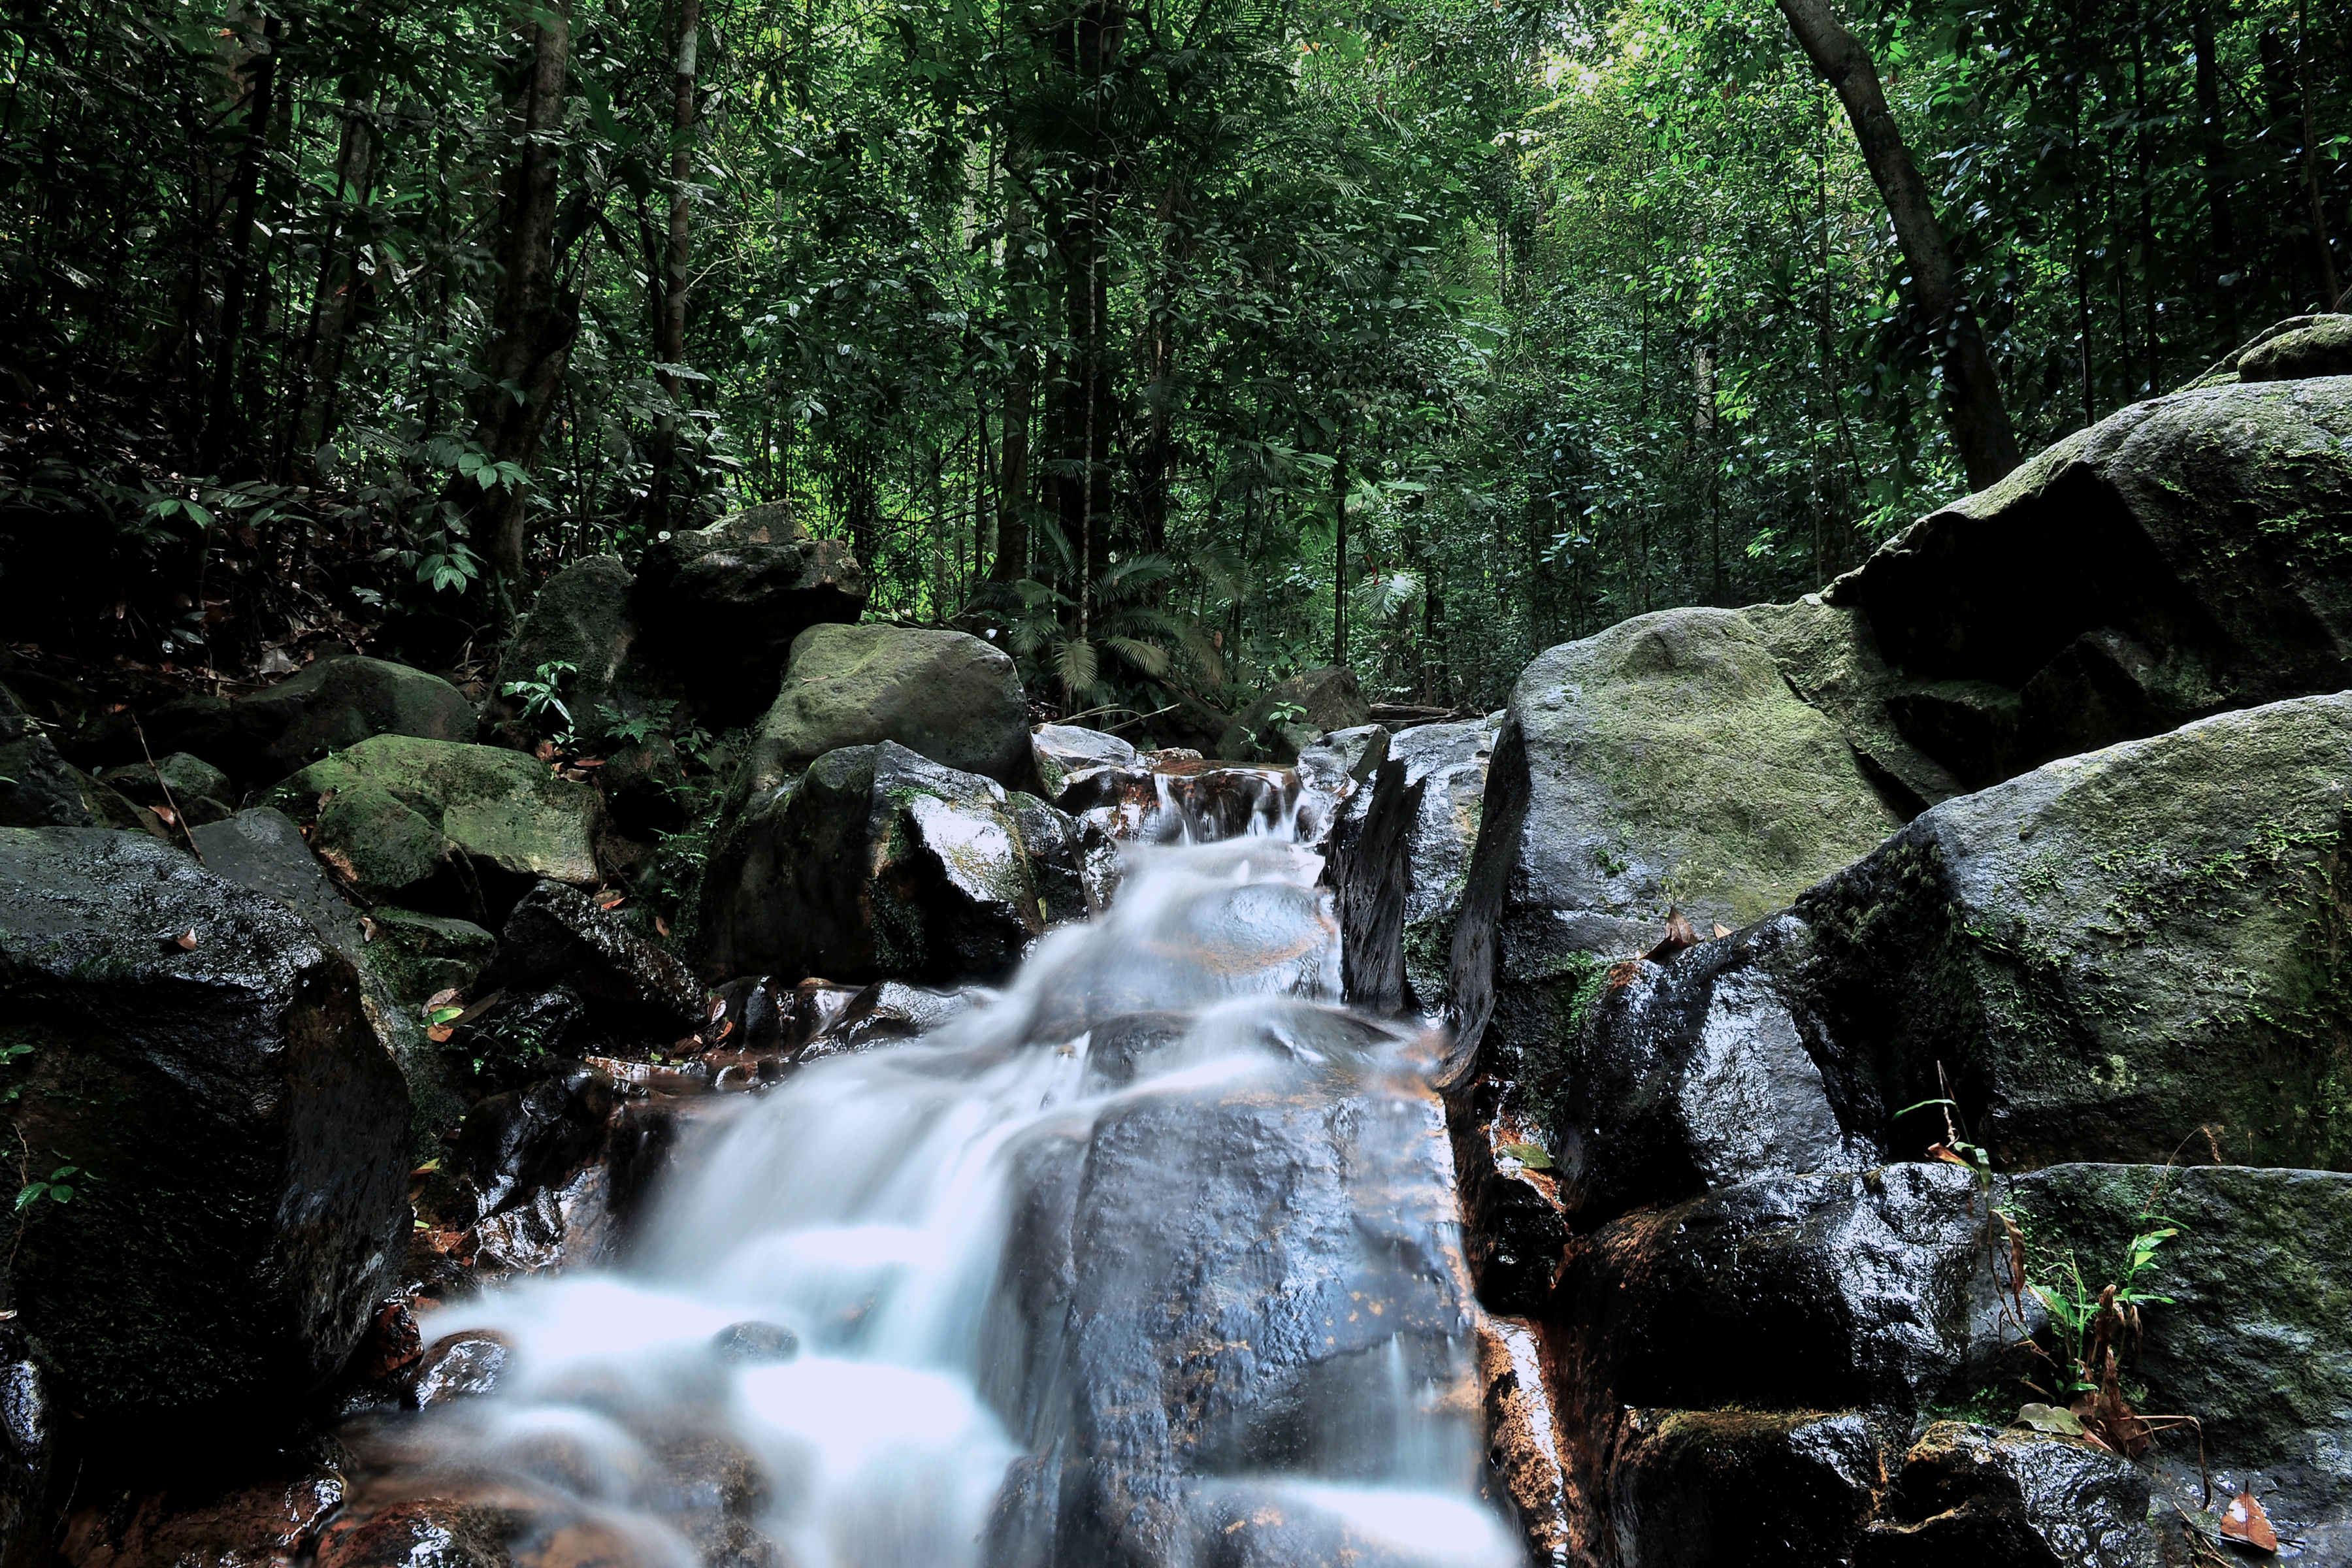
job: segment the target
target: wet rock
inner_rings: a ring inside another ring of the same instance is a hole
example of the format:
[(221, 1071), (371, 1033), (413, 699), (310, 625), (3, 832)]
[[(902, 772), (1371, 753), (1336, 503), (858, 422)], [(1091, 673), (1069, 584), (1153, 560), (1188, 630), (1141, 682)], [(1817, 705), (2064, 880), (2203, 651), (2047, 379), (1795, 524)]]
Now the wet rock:
[(1318, 742), (1301, 749), (1295, 766), (1303, 784), (1340, 799), (1352, 793), (1352, 787), (1369, 783), (1377, 769), (1390, 757), (1395, 737), (1381, 724), (1362, 724), (1327, 732)]
[(16, 1320), (60, 1403), (93, 1421), (151, 1422), (200, 1405), (250, 1409), (290, 1399), (337, 1371), (366, 1329), (404, 1238), (407, 1096), (398, 1070), (362, 1017), (361, 988), (351, 965), (289, 910), (209, 873), (185, 853), (141, 837), (94, 829), (0, 829), (0, 974), (22, 1096), (8, 1107), (17, 1135), (47, 1172), (70, 1166), (71, 1202), (28, 1202), (9, 1272)]
[(1460, 1025), (1455, 1075), (1482, 1049), (1499, 1076), (1524, 1079), (1552, 1068), (1541, 1060), (1572, 1034), (1600, 962), (1649, 950), (1675, 909), (1705, 931), (1717, 923), (1736, 927), (1786, 905), (1803, 889), (1876, 847), (1900, 820), (1880, 799), (1837, 727), (1791, 692), (1762, 637), (1736, 611), (1685, 608), (1646, 616), (1540, 656), (1519, 679), (1490, 764), (1481, 826), (1451, 954), (1453, 1005)]
[(316, 1561), (318, 1568), (512, 1568), (508, 1544), (522, 1522), (515, 1510), (440, 1498), (422, 1498), (349, 1512), (333, 1521), (320, 1542)]
[(583, 1166), (562, 1181), (530, 1189), (498, 1211), (478, 1219), (465, 1236), (483, 1275), (539, 1273), (609, 1262), (619, 1239), (613, 1225), (612, 1179), (608, 1168), (600, 1163)]
[(184, 752), (172, 752), (152, 764), (144, 763), (106, 770), (100, 776), (100, 781), (148, 808), (176, 806), (177, 816), (193, 826), (222, 820), (232, 813), (224, 804), (235, 795), (227, 774), (198, 758)]
[(1541, 1342), (1535, 1326), (1521, 1320), (1481, 1315), (1477, 1324), (1477, 1349), (1491, 1485), (1505, 1501), (1534, 1563), (1543, 1568), (1569, 1568), (1573, 1543), (1560, 1451), (1561, 1435), (1554, 1423), (1543, 1370)]
[(235, 772), (263, 780), (281, 778), (326, 755), (378, 736), (408, 737), (438, 743), (471, 741), (477, 724), (473, 705), (446, 680), (404, 666), (359, 656), (320, 658), (280, 683), (237, 702), (237, 719), (258, 752), (212, 758)]
[(1104, 767), (1131, 772), (1139, 767), (1135, 747), (1116, 736), (1075, 725), (1040, 725), (1033, 734), (1032, 744), (1036, 773), (1044, 797), (1056, 802), (1073, 777)]
[(500, 748), (380, 734), (306, 769), (279, 787), (270, 802), (310, 828), (310, 844), (365, 899), (476, 921), (499, 921), (540, 879), (593, 887), (600, 875), (594, 848), (604, 821), (601, 799), (592, 787), (560, 778), (530, 756)]
[[(110, 1506), (81, 1507), (64, 1521), (56, 1544), (56, 1558), (72, 1568), (143, 1568), (149, 1564), (172, 1564), (175, 1568), (261, 1568), (295, 1560), (312, 1550), (328, 1521), (346, 1499), (353, 1458), (333, 1438), (312, 1438), (286, 1453), (271, 1455), (226, 1483), (205, 1479), (210, 1467), (203, 1458), (184, 1457), (169, 1489), (142, 1496), (125, 1496)], [(257, 1481), (250, 1471), (257, 1468), (266, 1473)]]
[(278, 900), (303, 919), (320, 937), (352, 963), (361, 980), (362, 1014), (399, 1066), (409, 1089), (412, 1110), (411, 1156), (420, 1163), (437, 1152), (440, 1135), (454, 1128), (465, 1110), (446, 1062), (427, 1038), (418, 1006), (433, 991), (412, 989), (420, 974), (408, 963), (398, 939), (383, 940), (396, 911), (378, 910), (376, 919), (365, 922), (335, 889), (298, 826), (280, 811), (264, 805), (193, 830), (191, 837), (208, 870), (238, 885)]
[(5, 687), (0, 687), (0, 827), (109, 826), (132, 829), (163, 838), (168, 834), (159, 820), (126, 797), (66, 762), (47, 735)]
[(1099, 908), (1115, 850), (1043, 802), (1006, 792), (991, 779), (950, 770), (887, 741), (829, 752), (793, 788), (761, 804), (715, 847), (703, 887), (700, 923), (708, 973), (719, 977), (760, 970), (866, 981), (887, 974), (932, 984), (1002, 977), (1050, 923), (1086, 917)]
[(1401, 1436), (1390, 1423), (1350, 1415), (1390, 1407), (1368, 1394), (1396, 1377), (1424, 1381), (1466, 1419), (1436, 1424), (1474, 1460), (1473, 1379), (1451, 1348), (1469, 1325), (1447, 1258), (1453, 1206), (1434, 1159), (1437, 1106), (1414, 1082), (1369, 1078), (1351, 1094), (1285, 1093), (1281, 1078), (1203, 1096), (1154, 1096), (1113, 1102), (1066, 1163), (1039, 1148), (999, 1288), (1018, 1303), (1025, 1334), (1001, 1363), (1020, 1373), (1003, 1398), (1022, 1447), (1059, 1458), (1009, 1477), (994, 1533), (1005, 1544), (1050, 1542), (1053, 1562), (1203, 1562), (1229, 1520), (1202, 1523), (1222, 1496), (1216, 1478), (1243, 1471), (1382, 1475)]
[(42, 1371), (21, 1331), (0, 1324), (0, 1560), (12, 1565), (33, 1563), (48, 1544), (53, 1519), (49, 1487), (56, 1456), (55, 1423)]
[(480, 978), (481, 987), (523, 994), (563, 983), (603, 1016), (606, 1026), (618, 1033), (636, 1032), (657, 1038), (675, 1038), (700, 1029), (708, 1019), (707, 993), (683, 963), (638, 934), (618, 915), (602, 909), (574, 889), (542, 880), (516, 905), (502, 927), (496, 955)]
[(1280, 682), (1229, 723), (1216, 743), (1214, 755), (1234, 761), (1287, 763), (1326, 733), (1368, 724), (1371, 715), (1354, 672), (1340, 667), (1327, 667), (1300, 673)]
[(845, 541), (811, 538), (780, 502), (751, 507), (697, 531), (676, 531), (649, 545), (640, 562), (628, 605), (645, 629), (652, 656), (691, 674), (696, 699), (719, 724), (749, 721), (772, 700), (796, 638), (815, 625), (855, 622), (866, 604), (867, 578)]
[(472, 985), (496, 951), (498, 938), (469, 921), (381, 905), (371, 911), (373, 955), (377, 968), (399, 998), (416, 1005), (445, 989), (462, 991)]
[(1739, 613), (1762, 637), (1793, 692), (1837, 723), (1866, 775), (1890, 806), (1906, 818), (1973, 787), (1909, 738), (1896, 722), (1893, 708), (1916, 688), (1882, 656), (1866, 616), (1850, 605), (1824, 605), (1820, 595), (1808, 595), (1792, 604), (1750, 605)]
[(827, 752), (890, 742), (948, 769), (978, 774), (1011, 787), (1024, 787), (1034, 768), (1024, 690), (1011, 658), (982, 639), (956, 632), (889, 626), (830, 625), (813, 627), (793, 642), (781, 692), (754, 732), (738, 795), (755, 798), (786, 784)]
[(2154, 1568), (2160, 1559), (2157, 1532), (2149, 1518), (2150, 1487), (2147, 1476), (2121, 1457), (2056, 1436), (1944, 1421), (1930, 1425), (1908, 1452), (1878, 1520), (1870, 1524), (1853, 1557), (1858, 1568), (1970, 1568), (1990, 1564), (2045, 1568)]
[(2294, 320), (2277, 328), (2235, 357), (2240, 380), (2249, 383), (2288, 381), (2352, 374), (2352, 314), (2321, 314)]
[(1378, 1010), (1437, 1013), (1449, 997), (1452, 944), (1476, 837), (1495, 729), (1482, 721), (1409, 729), (1366, 751), (1357, 765), (1372, 763), (1371, 772), (1342, 807), (1331, 834), (1325, 883), (1335, 889), (1343, 926), (1347, 994), (1351, 1001)]
[[(2352, 1414), (2352, 1346), (2342, 1328), (2352, 1296), (2352, 1175), (2304, 1170), (2065, 1163), (2006, 1180), (2001, 1199), (2028, 1232), (2038, 1267), (2050, 1270), (2069, 1251), (2103, 1284), (2121, 1264), (2134, 1236), (2156, 1224), (2171, 1230), (2141, 1284), (2164, 1300), (2146, 1307), (2128, 1375), (2147, 1390), (2136, 1405), (2147, 1415), (2187, 1414), (2199, 1419), (2220, 1502), (2242, 1488), (2255, 1489), (2282, 1536), (2296, 1539), (2313, 1562), (2352, 1557), (2352, 1489), (2347, 1491), (2343, 1447)], [(2157, 1461), (2179, 1498), (2200, 1495), (2198, 1436), (2184, 1430), (2158, 1435)]]
[(614, 1105), (614, 1088), (608, 1075), (583, 1064), (570, 1063), (519, 1089), (489, 1096), (468, 1111), (454, 1151), (453, 1168), (472, 1182), (479, 1194), (479, 1214), (493, 1215), (541, 1188), (557, 1185), (594, 1159), (604, 1149), (606, 1127)]
[[(1825, 602), (1862, 612), (1885, 658), (1912, 682), (1977, 682), (1999, 691), (1960, 705), (1933, 700), (1892, 715), (1898, 729), (1961, 778), (1979, 785), (2046, 759), (2153, 734), (2210, 713), (2352, 685), (2352, 575), (2336, 542), (2352, 508), (2352, 476), (2337, 457), (2352, 428), (2352, 381), (2325, 378), (2211, 386), (2133, 405), (2043, 450), (1999, 483), (1919, 521), (1823, 593)], [(2256, 348), (2287, 357), (2294, 334)], [(2000, 697), (2014, 704), (2011, 717), (1989, 727), (1970, 718), (2000, 719)]]
[(2209, 1125), (2230, 1160), (2332, 1169), (2352, 1163), (2352, 1118), (2327, 1115), (2343, 1067), (2334, 938), (2347, 906), (2341, 872), (2346, 755), (2352, 751), (2352, 697), (2339, 694), (2224, 714), (2168, 734), (2060, 762), (1925, 814), (1881, 848), (1796, 900), (1811, 942), (1802, 980), (1853, 1105), (1846, 1122), (1908, 1155), (1944, 1135), (1940, 1117), (1891, 1113), (1951, 1089), (1968, 1126), (2006, 1170), (2086, 1157), (2163, 1160)]
[(1532, 1110), (1533, 1093), (1524, 1085), (1490, 1076), (1480, 1076), (1449, 1100), (1448, 1124), (1465, 1229), (1463, 1242), (1466, 1266), (1480, 1300), (1493, 1312), (1540, 1315), (1570, 1236), (1568, 1218), (1561, 1202), (1558, 1174), (1546, 1149), (1547, 1134)]
[(1869, 1169), (1885, 1158), (1869, 1139), (1844, 1129), (1816, 1057), (1827, 1054), (1803, 995), (1811, 934), (1803, 923), (1785, 914), (1659, 964), (1634, 961), (1622, 981), (1606, 985), (1569, 1052), (1559, 1092), (1549, 1107), (1560, 1200), (1571, 1225), (1585, 1229), (1641, 1205), (1672, 1203), (1759, 1177)]
[(1087, 1050), (1085, 1092), (1091, 1094), (1126, 1087), (1141, 1073), (1158, 1070), (1155, 1064), (1190, 1033), (1195, 1017), (1190, 1013), (1155, 1011), (1118, 1016), (1099, 1021), (1093, 1026)]
[(780, 1548), (757, 1527), (774, 1501), (774, 1488), (760, 1459), (725, 1432), (688, 1425), (656, 1434), (650, 1446), (655, 1469), (643, 1501), (686, 1538), (705, 1568), (768, 1568), (772, 1564), (788, 1564)]
[(789, 1362), (797, 1356), (800, 1347), (797, 1336), (788, 1328), (773, 1323), (748, 1320), (721, 1329), (712, 1339), (713, 1351), (724, 1361), (747, 1364), (765, 1364)]
[(803, 1059), (848, 1054), (929, 1034), (972, 1009), (984, 994), (974, 990), (932, 991), (892, 980), (878, 982), (857, 992), (802, 1050)]
[[(654, 703), (676, 706), (686, 694), (683, 683), (650, 664), (628, 602), (635, 578), (616, 557), (593, 556), (571, 563), (546, 580), (501, 655), (498, 673), (481, 715), (482, 739), (526, 750), (568, 728), (591, 742), (601, 739), (607, 708), (625, 719), (641, 717)], [(551, 711), (530, 717), (523, 695), (506, 691), (509, 685), (537, 680), (541, 668), (555, 675), (570, 719)]]
[(1985, 1199), (1969, 1173), (1947, 1165), (1890, 1165), (1874, 1173), (1763, 1179), (1722, 1190), (1675, 1207), (1631, 1215), (1570, 1243), (1546, 1311), (1562, 1428), (1577, 1435), (1572, 1494), (1583, 1500), (1602, 1495), (1624, 1411), (1631, 1409), (1790, 1411), (1856, 1410), (1886, 1432), (1903, 1432), (1927, 1404), (1973, 1387), (2005, 1346)]
[(470, 1330), (442, 1336), (423, 1352), (409, 1387), (407, 1403), (411, 1408), (425, 1410), (459, 1399), (495, 1394), (505, 1375), (513, 1349), (505, 1336), (493, 1331)]
[(1628, 1410), (1618, 1428), (1606, 1493), (1608, 1562), (1624, 1568), (1809, 1568), (1847, 1561), (1874, 1506), (1880, 1452), (1868, 1423), (1853, 1414)]

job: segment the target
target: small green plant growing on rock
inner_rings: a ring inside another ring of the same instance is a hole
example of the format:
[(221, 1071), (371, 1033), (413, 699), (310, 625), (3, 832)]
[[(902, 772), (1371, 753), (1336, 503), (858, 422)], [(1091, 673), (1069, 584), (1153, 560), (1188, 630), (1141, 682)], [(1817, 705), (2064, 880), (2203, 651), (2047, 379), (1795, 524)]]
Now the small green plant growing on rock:
[(575, 664), (556, 660), (540, 664), (531, 677), (506, 683), (501, 689), (502, 695), (522, 699), (523, 717), (536, 725), (550, 710), (561, 717), (564, 728), (552, 737), (558, 745), (568, 748), (572, 742), (572, 715), (562, 696), (562, 685), (578, 671)]

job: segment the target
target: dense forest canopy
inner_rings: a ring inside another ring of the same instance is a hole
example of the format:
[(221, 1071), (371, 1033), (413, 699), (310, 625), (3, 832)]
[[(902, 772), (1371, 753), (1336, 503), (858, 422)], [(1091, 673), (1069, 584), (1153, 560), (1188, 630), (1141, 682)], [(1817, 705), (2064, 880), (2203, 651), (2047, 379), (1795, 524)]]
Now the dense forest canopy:
[[(1845, 107), (1764, 0), (1627, 0), (1610, 7), (1497, 0), (548, 0), (528, 5), (26, 0), (0, 22), (0, 562), (16, 639), (204, 670), (253, 669), (301, 628), (348, 626), (436, 668), (478, 660), (551, 570), (766, 501), (851, 542), (874, 576), (873, 615), (993, 630), (1066, 711), (1151, 713), (1187, 693), (1220, 705), (1296, 668), (1347, 661), (1377, 700), (1491, 707), (1535, 650), (1654, 607), (1790, 597), (1816, 588), (1912, 517), (1964, 489), (1943, 347)], [(2341, 0), (1898, 0), (1839, 15), (1859, 37), (1928, 197), (2023, 451), (2190, 378), (2269, 321), (2334, 304), (2352, 270), (2352, 9)]]

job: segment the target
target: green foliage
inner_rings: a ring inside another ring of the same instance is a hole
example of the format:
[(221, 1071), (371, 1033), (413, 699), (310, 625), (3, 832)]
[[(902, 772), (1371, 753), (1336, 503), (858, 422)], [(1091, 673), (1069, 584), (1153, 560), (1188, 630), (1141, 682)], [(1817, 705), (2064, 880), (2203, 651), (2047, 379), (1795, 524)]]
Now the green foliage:
[(560, 719), (564, 728), (551, 736), (559, 745), (569, 746), (572, 741), (572, 716), (561, 693), (565, 683), (578, 672), (576, 665), (561, 660), (541, 663), (531, 676), (506, 683), (501, 689), (502, 695), (522, 699), (524, 720), (536, 724), (551, 711)]
[(56, 1168), (46, 1180), (28, 1181), (19, 1189), (14, 1207), (20, 1214), (31, 1205), (45, 1198), (58, 1204), (68, 1203), (76, 1194), (72, 1179), (80, 1174), (79, 1167), (69, 1164)]

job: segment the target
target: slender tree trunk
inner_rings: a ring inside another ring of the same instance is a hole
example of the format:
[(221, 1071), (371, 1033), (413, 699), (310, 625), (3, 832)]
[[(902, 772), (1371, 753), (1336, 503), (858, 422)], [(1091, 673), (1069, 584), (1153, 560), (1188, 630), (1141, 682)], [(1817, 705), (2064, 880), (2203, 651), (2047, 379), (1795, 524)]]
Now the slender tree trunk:
[[(656, 359), (666, 366), (684, 363), (690, 265), (689, 190), (695, 123), (698, 26), (701, 0), (678, 0), (670, 165), (672, 193), (668, 218), (667, 265), (664, 270), (656, 335)], [(672, 407), (658, 415), (652, 455), (655, 468), (653, 507), (661, 526), (669, 526), (681, 458), (676, 408), (684, 397), (682, 378), (666, 367), (656, 374)]]
[(2307, 0), (2300, 0), (2296, 7), (2296, 77), (2300, 101), (2302, 172), (2310, 211), (2322, 294), (2318, 309), (2325, 313), (2336, 310), (2341, 303), (2342, 291), (2338, 286), (2318, 173), (2316, 128), (2315, 122), (2309, 61), (2311, 47), (2307, 30)]
[(1847, 110), (1867, 166), (1884, 198), (1912, 279), (1915, 300), (1938, 344), (1947, 384), (1947, 420), (1971, 487), (1981, 489), (2010, 471), (2020, 461), (2016, 440), (1978, 319), (1961, 298), (1958, 266), (1935, 216), (1925, 185), (1885, 103), (1874, 62), (1861, 40), (1841, 25), (1823, 0), (1779, 0), (1801, 47)]
[(365, 241), (365, 227), (347, 214), (351, 208), (364, 210), (371, 195), (374, 139), (372, 108), (364, 99), (354, 97), (344, 101), (335, 207), (321, 250), (320, 278), (302, 356), (306, 368), (291, 454), (292, 465), (307, 471), (315, 468), (315, 455), (332, 435), (347, 331), (356, 314), (360, 289), (359, 252)]
[(232, 214), (214, 366), (198, 465), (205, 471), (218, 472), (236, 439), (236, 361), (245, 325), (247, 300), (254, 286), (251, 240), (258, 216), (262, 166), (271, 123), (282, 21), (272, 16), (264, 25), (264, 47), (256, 61), (246, 98), (246, 132), (227, 196)]
[(2222, 354), (2233, 351), (2241, 342), (2234, 285), (2242, 269), (2236, 263), (2238, 243), (2229, 200), (2229, 162), (2216, 42), (2210, 0), (2194, 0), (2189, 11), (2195, 62), (2195, 99), (2200, 123), (2200, 160), (2209, 216), (2207, 268), (2212, 310), (2220, 334), (2218, 349)]
[(1347, 414), (1343, 411), (1340, 416), (1340, 435), (1332, 478), (1332, 502), (1335, 524), (1334, 635), (1333, 664), (1344, 667), (1348, 660), (1347, 635), (1348, 545), (1348, 499), (1349, 488), (1350, 451)]
[[(546, 0), (520, 27), (531, 52), (529, 68), (508, 110), (507, 124), (512, 150), (502, 189), (501, 279), (492, 317), (493, 336), (483, 368), (484, 384), (474, 399), (475, 443), (488, 458), (530, 470), (578, 328), (578, 300), (559, 291), (553, 242), (561, 160), (552, 140), (562, 123), (569, 58), (568, 0)], [(526, 514), (524, 486), (481, 481), (462, 472), (450, 480), (444, 500), (467, 521), (479, 552), (500, 583), (509, 611), (523, 586)]]

